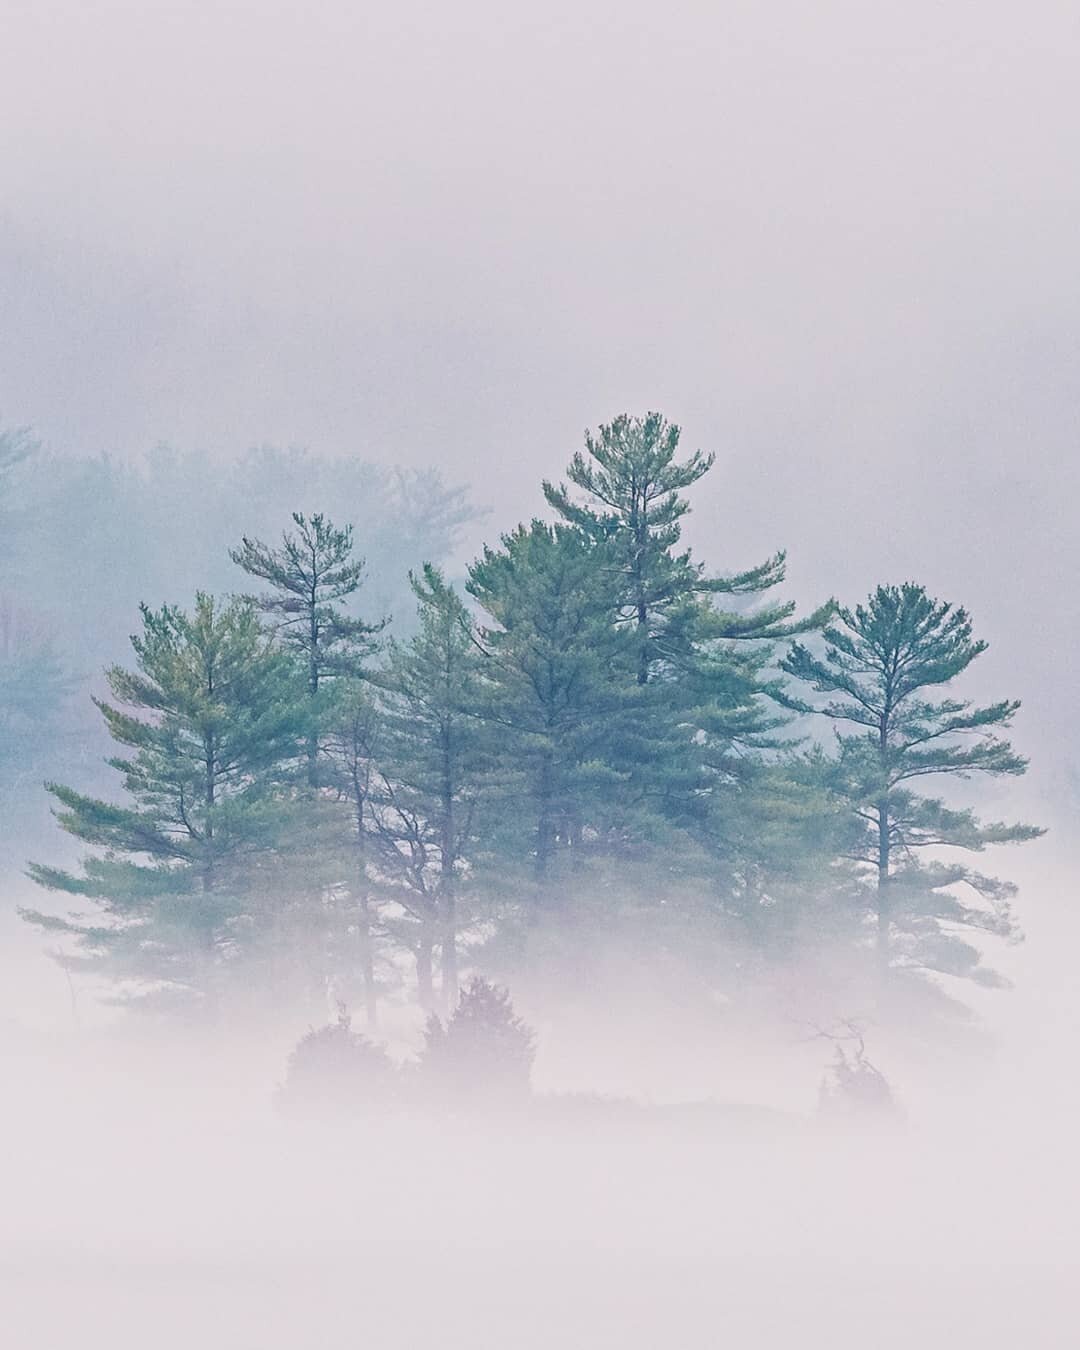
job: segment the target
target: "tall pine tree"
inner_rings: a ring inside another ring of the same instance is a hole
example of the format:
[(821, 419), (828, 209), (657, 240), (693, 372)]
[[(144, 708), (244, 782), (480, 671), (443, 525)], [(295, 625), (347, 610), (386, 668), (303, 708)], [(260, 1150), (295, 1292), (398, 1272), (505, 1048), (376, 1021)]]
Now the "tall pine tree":
[(586, 432), (586, 455), (576, 452), (566, 474), (585, 500), (575, 502), (567, 485), (542, 484), (546, 499), (560, 516), (594, 540), (607, 542), (620, 580), (617, 602), (618, 620), (634, 632), (638, 682), (644, 684), (663, 670), (684, 665), (698, 639), (771, 639), (791, 633), (783, 624), (794, 612), (793, 602), (776, 603), (742, 615), (717, 617), (700, 600), (715, 595), (747, 596), (763, 593), (784, 580), (785, 556), (782, 551), (753, 568), (725, 577), (710, 577), (687, 549), (679, 551), (682, 520), (691, 508), (682, 491), (700, 480), (715, 463), (715, 456), (696, 451), (681, 463), (677, 459), (681, 430), (657, 412), (640, 417), (621, 414), (594, 434)]
[(304, 725), (292, 666), (262, 631), (255, 608), (242, 600), (220, 603), (201, 593), (191, 614), (171, 606), (142, 610), (143, 631), (132, 639), (137, 669), (111, 668), (107, 673), (113, 702), (97, 701), (111, 737), (124, 752), (108, 761), (122, 776), (127, 805), (96, 799), (59, 784), (49, 784), (62, 828), (91, 849), (79, 873), (34, 863), (29, 875), (46, 889), (91, 899), (100, 916), (25, 914), (37, 926), (73, 937), (86, 965), (145, 994), (211, 996), (219, 967), (268, 935), (276, 917), (267, 907), (287, 899), (290, 858), (299, 864), (303, 834), (296, 803), (282, 784), (301, 744)]
[(829, 605), (798, 621), (792, 601), (753, 602), (785, 579), (785, 554), (781, 551), (748, 570), (724, 576), (712, 575), (681, 546), (681, 525), (690, 508), (684, 493), (714, 466), (715, 457), (698, 451), (679, 461), (680, 428), (653, 411), (641, 418), (623, 414), (586, 437), (586, 454), (575, 453), (566, 475), (579, 494), (576, 501), (567, 485), (543, 484), (547, 501), (563, 518), (609, 552), (617, 579), (612, 620), (630, 635), (636, 650), (636, 679), (652, 693), (642, 704), (642, 715), (649, 720), (653, 752), (640, 761), (636, 787), (659, 804), (672, 823), (693, 833), (708, 855), (724, 864), (713, 872), (716, 885), (730, 888), (731, 858), (742, 842), (733, 835), (737, 820), (751, 828), (749, 800), (733, 800), (761, 780), (761, 758), (780, 750), (788, 714), (780, 706), (782, 691), (774, 665), (778, 642), (821, 627), (830, 611)]
[(491, 756), (484, 727), (476, 716), (481, 700), (481, 657), (467, 610), (439, 570), (429, 564), (410, 579), (418, 604), (419, 630), (406, 644), (391, 643), (386, 664), (375, 680), (379, 688), (380, 736), (373, 822), (380, 849), (380, 867), (397, 883), (399, 899), (420, 920), (414, 944), (423, 1005), (433, 1005), (431, 954), (437, 940), (441, 957), (441, 1000), (445, 1011), (453, 1011), (458, 997), (458, 941), (461, 885), (471, 858), (477, 810)]
[[(229, 556), (247, 573), (268, 583), (269, 590), (254, 598), (286, 649), (296, 657), (306, 683), (306, 778), (322, 823), (326, 823), (334, 797), (351, 802), (354, 816), (364, 808), (356, 793), (364, 749), (357, 739), (369, 719), (358, 683), (364, 679), (386, 619), (371, 624), (350, 611), (363, 580), (365, 561), (355, 556), (352, 526), (338, 528), (320, 512), (310, 517), (293, 513), (294, 531), (285, 531), (277, 548), (247, 537)], [(355, 929), (369, 1026), (375, 1024), (377, 1012), (373, 959), (374, 937), (369, 895), (364, 879), (364, 835), (361, 827), (350, 831), (355, 853), (352, 866), (335, 850), (324, 850), (307, 883), (310, 912), (327, 923), (328, 950), (322, 956), (330, 982), (349, 974), (340, 970), (342, 955), (349, 951)], [(336, 760), (327, 760), (326, 752), (334, 739), (339, 753)], [(341, 760), (351, 735), (351, 767)]]
[(981, 851), (988, 845), (1033, 839), (1043, 831), (1031, 826), (980, 822), (971, 810), (949, 807), (942, 799), (921, 794), (916, 786), (928, 778), (1020, 775), (1027, 764), (1001, 735), (1020, 706), (1015, 700), (977, 706), (949, 695), (946, 690), (988, 646), (975, 638), (968, 612), (930, 597), (922, 586), (879, 586), (862, 606), (840, 609), (824, 633), (824, 657), (797, 643), (783, 661), (785, 671), (831, 699), (815, 711), (850, 731), (838, 731), (840, 753), (834, 780), (861, 828), (852, 856), (873, 875), (877, 958), (883, 976), (894, 966), (994, 981), (979, 965), (979, 950), (962, 936), (972, 930), (1007, 935), (1013, 928), (1008, 902), (1015, 888), (958, 862), (947, 863), (933, 857), (937, 850)]
[(327, 686), (336, 680), (358, 678), (376, 649), (376, 637), (386, 622), (369, 623), (349, 613), (347, 607), (360, 587), (364, 569), (363, 559), (353, 557), (352, 527), (337, 528), (321, 513), (308, 518), (296, 512), (293, 516), (296, 532), (285, 532), (278, 548), (245, 537), (240, 547), (231, 551), (232, 560), (249, 574), (267, 582), (271, 590), (255, 598), (288, 649), (294, 651), (302, 664), (307, 684), (310, 720), (307, 741), (309, 779), (314, 786), (318, 779), (317, 763), (320, 735), (331, 704)]
[(606, 542), (596, 541), (577, 528), (534, 521), (503, 537), (501, 549), (487, 548), (470, 570), (467, 588), (487, 614), (478, 634), (487, 655), (483, 717), (500, 741), (501, 787), (505, 803), (497, 824), (504, 837), (501, 846), (507, 857), (516, 849), (529, 858), (533, 880), (550, 902), (557, 880), (565, 886), (590, 854), (603, 849), (621, 809), (621, 789), (628, 780), (630, 759), (647, 729), (636, 718), (640, 698), (635, 682), (636, 650), (631, 633), (611, 622), (618, 582)]

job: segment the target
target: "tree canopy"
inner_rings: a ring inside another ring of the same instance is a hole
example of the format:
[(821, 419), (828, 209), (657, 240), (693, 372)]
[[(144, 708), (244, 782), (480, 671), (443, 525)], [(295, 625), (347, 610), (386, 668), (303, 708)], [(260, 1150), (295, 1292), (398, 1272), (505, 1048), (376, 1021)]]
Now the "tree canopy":
[[(298, 512), (273, 546), (249, 532), (229, 555), (257, 594), (220, 600), (198, 590), (193, 608), (143, 605), (132, 666), (111, 665), (100, 709), (120, 800), (56, 782), (49, 785), (60, 826), (87, 851), (81, 868), (35, 863), (30, 875), (47, 890), (89, 902), (92, 910), (26, 915), (66, 943), (62, 959), (92, 967), (131, 993), (213, 1006), (243, 985), (268, 999), (360, 1000), (370, 1029), (388, 999), (462, 1017), (461, 984), (482, 964), (507, 975), (555, 973), (587, 983), (613, 945), (634, 952), (640, 968), (676, 964), (704, 1000), (736, 997), (747, 981), (805, 957), (935, 989), (944, 976), (994, 981), (983, 959), (985, 938), (1013, 936), (1012, 887), (969, 867), (966, 854), (1040, 834), (1034, 826), (987, 823), (943, 789), (967, 777), (1016, 777), (1027, 765), (1004, 737), (1019, 703), (971, 704), (952, 689), (985, 648), (965, 610), (931, 598), (917, 583), (879, 586), (861, 606), (826, 604), (801, 618), (783, 594), (784, 551), (746, 570), (710, 570), (681, 544), (688, 496), (715, 466), (711, 453), (679, 457), (680, 429), (654, 412), (605, 424), (570, 461), (566, 484), (542, 486), (554, 518), (518, 524), (481, 549), (458, 589), (432, 559), (407, 574), (412, 609), (391, 634), (366, 599), (353, 526)], [(7, 719), (48, 684), (46, 647), (39, 671), (13, 683)], [(796, 718), (814, 712), (837, 729), (833, 744), (809, 742)]]
[(922, 586), (910, 582), (897, 586), (879, 586), (861, 606), (840, 609), (823, 634), (824, 654), (820, 657), (798, 642), (782, 661), (785, 671), (829, 698), (817, 711), (835, 723), (855, 730), (838, 732), (838, 756), (832, 781), (861, 827), (851, 857), (874, 872), (878, 959), (884, 972), (896, 961), (909, 968), (994, 979), (979, 966), (979, 950), (962, 936), (967, 929), (1007, 936), (1015, 929), (1008, 905), (1014, 888), (958, 862), (942, 861), (937, 851), (980, 852), (989, 845), (1030, 840), (1043, 831), (1025, 824), (982, 823), (971, 810), (956, 808), (917, 789), (925, 778), (1022, 775), (1027, 763), (1001, 734), (1021, 705), (1012, 699), (981, 706), (951, 696), (947, 689), (986, 649), (986, 642), (974, 638), (972, 621), (965, 609), (931, 598)]

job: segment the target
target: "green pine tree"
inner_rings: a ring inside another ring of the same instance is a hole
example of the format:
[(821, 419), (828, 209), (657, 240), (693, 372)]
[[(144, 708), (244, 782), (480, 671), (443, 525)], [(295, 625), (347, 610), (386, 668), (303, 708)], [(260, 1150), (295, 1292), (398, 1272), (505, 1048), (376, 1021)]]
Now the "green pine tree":
[(491, 753), (478, 717), (482, 659), (467, 610), (439, 570), (429, 564), (410, 578), (418, 606), (419, 629), (407, 643), (391, 643), (386, 664), (375, 678), (378, 689), (379, 738), (371, 817), (376, 864), (398, 902), (411, 917), (421, 1003), (429, 1011), (433, 1005), (432, 952), (437, 941), (441, 957), (441, 1000), (445, 1011), (455, 1008), (458, 995), (458, 942), (461, 889), (470, 865), (477, 810)]
[(369, 870), (373, 816), (373, 799), (376, 770), (375, 757), (381, 721), (369, 681), (354, 678), (338, 682), (324, 740), (326, 757), (325, 777), (344, 813), (348, 838), (333, 854), (331, 863), (350, 853), (352, 861), (340, 869), (340, 881), (330, 889), (344, 902), (345, 912), (330, 938), (329, 965), (332, 979), (340, 986), (341, 997), (350, 997), (358, 961), (361, 993), (368, 1029), (377, 1028), (379, 983), (376, 970), (380, 934), (377, 899)]
[[(584, 500), (575, 501), (566, 485), (543, 484), (548, 503), (565, 519), (611, 552), (619, 581), (613, 621), (633, 635), (638, 683), (652, 692), (640, 707), (648, 723), (650, 752), (641, 756), (632, 790), (658, 806), (672, 825), (691, 834), (708, 863), (707, 877), (724, 908), (738, 907), (746, 886), (732, 867), (739, 850), (752, 857), (761, 829), (749, 802), (759, 800), (761, 782), (776, 783), (775, 769), (763, 778), (763, 759), (782, 752), (789, 717), (775, 663), (778, 642), (821, 627), (830, 612), (829, 605), (798, 621), (792, 601), (753, 602), (785, 579), (785, 554), (780, 552), (750, 570), (714, 577), (681, 546), (681, 523), (691, 507), (683, 494), (709, 471), (716, 459), (699, 451), (679, 461), (680, 429), (655, 412), (641, 418), (622, 415), (586, 438), (586, 455), (575, 454), (567, 475)], [(735, 833), (739, 823), (749, 834), (741, 841)]]
[(974, 930), (1007, 936), (1014, 930), (1008, 904), (1015, 888), (958, 862), (944, 862), (934, 856), (938, 850), (982, 851), (988, 845), (1033, 839), (1043, 831), (1031, 826), (980, 822), (971, 810), (955, 808), (916, 789), (924, 779), (1022, 775), (1027, 763), (1001, 735), (1020, 705), (1015, 700), (977, 706), (949, 695), (945, 690), (987, 647), (975, 637), (968, 612), (931, 598), (920, 585), (879, 586), (862, 606), (840, 609), (824, 633), (824, 657), (796, 643), (782, 663), (786, 672), (832, 698), (814, 711), (853, 731), (838, 731), (839, 755), (833, 782), (860, 825), (852, 856), (873, 875), (877, 956), (882, 976), (893, 967), (968, 976), (991, 983), (995, 977), (979, 965), (979, 951), (963, 935)]
[(779, 755), (748, 757), (737, 780), (725, 790), (708, 794), (704, 837), (722, 917), (721, 927), (739, 942), (749, 942), (763, 960), (788, 959), (798, 950), (819, 949), (850, 938), (858, 909), (857, 890), (846, 860), (858, 837), (857, 823), (833, 790), (833, 764), (819, 747), (789, 745)]
[(753, 596), (771, 589), (784, 580), (785, 556), (782, 551), (750, 570), (723, 577), (707, 577), (703, 564), (694, 561), (689, 550), (678, 551), (682, 521), (691, 507), (681, 492), (702, 478), (715, 463), (715, 456), (697, 451), (681, 463), (676, 458), (682, 431), (655, 411), (642, 418), (622, 414), (585, 437), (587, 457), (576, 452), (566, 473), (585, 498), (575, 503), (567, 485), (542, 484), (546, 499), (560, 516), (594, 540), (608, 542), (621, 583), (617, 592), (618, 622), (634, 631), (638, 680), (643, 685), (663, 671), (684, 666), (700, 641), (774, 639), (821, 624), (819, 614), (795, 628), (786, 623), (795, 610), (793, 602), (780, 602), (738, 615), (717, 613), (701, 599), (715, 595)]
[(309, 517), (294, 513), (295, 533), (285, 532), (278, 548), (245, 537), (240, 547), (229, 552), (234, 562), (250, 575), (266, 581), (271, 589), (255, 601), (269, 616), (284, 645), (295, 653), (305, 670), (310, 718), (307, 741), (309, 779), (314, 786), (318, 779), (317, 763), (320, 737), (325, 721), (333, 716), (328, 687), (338, 680), (360, 678), (377, 647), (376, 638), (386, 620), (371, 624), (349, 614), (346, 607), (361, 586), (365, 561), (354, 557), (352, 527), (336, 528), (322, 513)]
[(504, 803), (493, 824), (504, 857), (529, 858), (533, 880), (550, 900), (557, 882), (566, 887), (590, 854), (603, 851), (617, 831), (632, 757), (649, 729), (637, 715), (641, 698), (635, 679), (637, 653), (632, 634), (611, 621), (618, 581), (607, 546), (574, 527), (533, 522), (503, 536), (500, 550), (487, 547), (469, 572), (468, 591), (483, 608), (488, 621), (479, 628), (479, 639), (487, 654), (482, 715), (500, 744), (499, 792)]
[(304, 726), (292, 666), (262, 630), (255, 607), (238, 599), (223, 604), (201, 593), (191, 614), (171, 606), (142, 610), (142, 633), (132, 638), (137, 669), (111, 668), (107, 673), (112, 702), (96, 700), (111, 737), (124, 752), (108, 761), (122, 776), (128, 804), (99, 800), (58, 784), (49, 784), (62, 828), (91, 849), (79, 873), (34, 863), (29, 875), (45, 889), (92, 900), (98, 915), (54, 916), (32, 911), (24, 916), (42, 928), (73, 937), (86, 965), (142, 994), (211, 997), (223, 965), (266, 936), (273, 919), (267, 907), (288, 894), (288, 858), (300, 864), (299, 840), (305, 835), (297, 804), (282, 782), (301, 745)]
[[(355, 556), (352, 526), (339, 528), (323, 515), (292, 514), (296, 532), (285, 531), (277, 548), (247, 537), (229, 556), (249, 574), (267, 582), (270, 590), (254, 598), (287, 651), (293, 653), (306, 684), (306, 779), (324, 844), (307, 879), (307, 903), (313, 926), (323, 930), (327, 948), (318, 959), (329, 982), (351, 982), (350, 956), (359, 960), (369, 1028), (378, 1021), (374, 959), (375, 937), (367, 888), (364, 834), (355, 817), (365, 809), (355, 792), (363, 777), (364, 746), (368, 716), (358, 685), (365, 677), (386, 620), (370, 624), (349, 611), (364, 578), (365, 561)], [(328, 840), (335, 831), (340, 835), (345, 825), (334, 806), (343, 802), (352, 806), (351, 853), (347, 839)], [(333, 743), (337, 756), (328, 755)]]

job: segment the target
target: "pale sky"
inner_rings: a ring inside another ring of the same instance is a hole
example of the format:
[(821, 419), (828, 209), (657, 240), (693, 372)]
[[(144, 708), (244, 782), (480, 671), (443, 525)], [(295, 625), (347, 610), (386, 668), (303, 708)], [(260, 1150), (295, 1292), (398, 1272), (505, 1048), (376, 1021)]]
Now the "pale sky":
[(1049, 751), (1040, 770), (1049, 789), (1080, 735), (1060, 732), (1061, 709), (1075, 687), (1080, 311), (1080, 97), (1080, 12), (1074, 3), (946, 0), (885, 6), (850, 0), (645, 5), (612, 0), (546, 3), (192, 3), (3, 0), (0, 4), (0, 414), (61, 450), (132, 454), (161, 440), (228, 454), (267, 440), (409, 465), (436, 462), (489, 507), (488, 533), (539, 508), (538, 478), (558, 475), (585, 428), (624, 410), (660, 409), (684, 426), (687, 446), (717, 450), (720, 464), (697, 491), (692, 540), (716, 568), (738, 568), (786, 545), (796, 595), (855, 599), (874, 582), (912, 577), (969, 606), (994, 647), (981, 666), (987, 694), (1027, 699), (1021, 737)]

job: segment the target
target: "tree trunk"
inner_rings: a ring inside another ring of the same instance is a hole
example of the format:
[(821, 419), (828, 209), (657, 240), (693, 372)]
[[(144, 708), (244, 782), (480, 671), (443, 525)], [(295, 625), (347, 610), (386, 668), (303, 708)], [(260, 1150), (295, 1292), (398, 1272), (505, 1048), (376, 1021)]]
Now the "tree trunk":
[(645, 602), (643, 598), (638, 601), (637, 609), (638, 613), (637, 622), (640, 647), (639, 652), (637, 681), (640, 686), (648, 683), (649, 669), (648, 626), (648, 614)]
[(458, 1002), (458, 968), (456, 938), (456, 874), (455, 869), (458, 847), (454, 797), (454, 779), (449, 726), (444, 725), (442, 737), (441, 831), (440, 850), (441, 976), (441, 991), (444, 1016), (451, 1016)]
[(550, 752), (545, 752), (541, 765), (536, 835), (535, 873), (537, 882), (543, 885), (547, 880), (554, 843), (555, 829), (552, 808), (552, 769)]
[(426, 1016), (434, 1010), (432, 967), (432, 957), (434, 942), (433, 923), (426, 917), (422, 923), (415, 953), (418, 994), (419, 1003)]
[(360, 901), (359, 912), (360, 966), (365, 1009), (366, 1025), (370, 1031), (378, 1027), (378, 1001), (374, 970), (373, 948), (368, 899), (365, 894)]
[(647, 685), (649, 677), (649, 643), (648, 636), (649, 616), (644, 573), (644, 561), (649, 539), (647, 516), (648, 505), (645, 486), (642, 486), (640, 502), (636, 496), (631, 512), (631, 526), (635, 542), (635, 553), (633, 563), (633, 580), (639, 650), (637, 681), (639, 685)]
[(878, 804), (877, 914), (877, 958), (880, 978), (883, 982), (887, 978), (890, 966), (890, 933), (891, 925), (890, 902), (890, 846), (889, 809), (887, 799), (882, 799)]
[[(204, 736), (206, 809), (203, 831), (203, 861), (201, 884), (203, 895), (209, 897), (216, 889), (216, 868), (214, 826), (217, 769), (215, 738), (211, 734)], [(217, 976), (217, 925), (204, 917), (205, 928), (203, 935), (206, 964), (206, 975), (204, 984), (205, 1010), (208, 1022), (213, 1026), (218, 1022), (220, 1000)], [(213, 693), (213, 680), (208, 679), (208, 691)]]
[(319, 629), (317, 617), (317, 572), (313, 561), (312, 584), (309, 599), (309, 634), (308, 675), (310, 724), (307, 737), (308, 780), (311, 787), (317, 786), (319, 738), (316, 717), (320, 672)]
[(442, 936), (442, 995), (444, 1011), (449, 1017), (457, 1006), (458, 996), (458, 958), (456, 940), (456, 905), (455, 898), (452, 893), (443, 897)]

